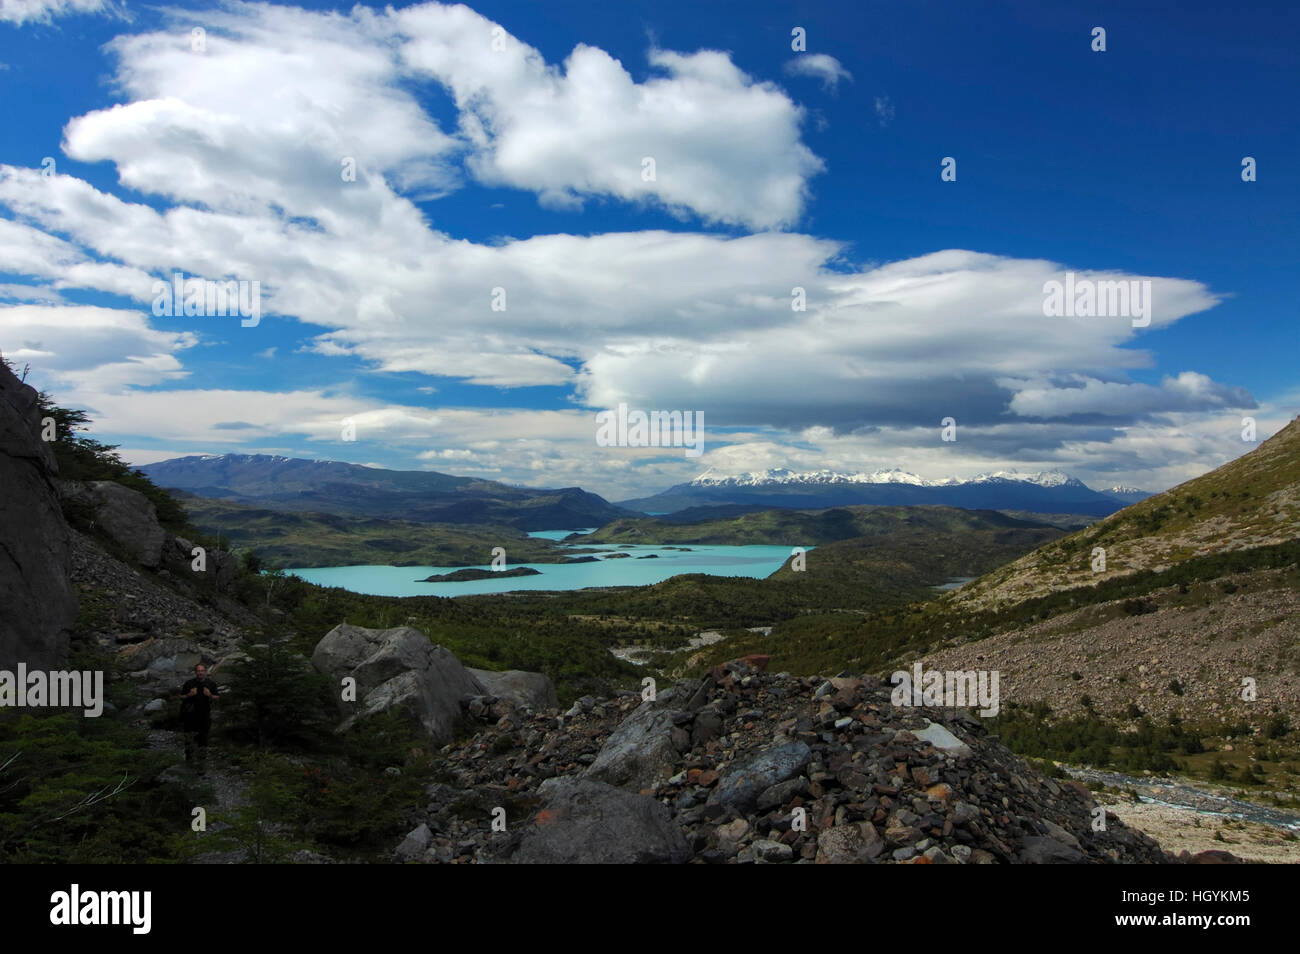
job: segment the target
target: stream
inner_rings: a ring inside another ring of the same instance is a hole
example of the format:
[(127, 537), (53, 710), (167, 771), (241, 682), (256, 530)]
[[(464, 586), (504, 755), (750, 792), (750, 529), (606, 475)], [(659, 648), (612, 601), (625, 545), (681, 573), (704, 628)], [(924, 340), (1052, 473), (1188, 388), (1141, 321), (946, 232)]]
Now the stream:
[(1133, 789), (1141, 801), (1194, 811), (1201, 814), (1233, 818), (1300, 832), (1300, 815), (1226, 796), (1204, 791), (1182, 781), (1163, 777), (1136, 777), (1108, 771), (1062, 765), (1062, 769), (1072, 778), (1086, 782), (1095, 782), (1119, 789)]

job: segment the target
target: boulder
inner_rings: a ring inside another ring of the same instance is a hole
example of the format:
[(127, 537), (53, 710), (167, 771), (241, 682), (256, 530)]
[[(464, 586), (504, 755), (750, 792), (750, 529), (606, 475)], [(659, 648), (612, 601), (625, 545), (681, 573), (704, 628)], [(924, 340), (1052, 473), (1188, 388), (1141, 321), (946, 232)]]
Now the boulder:
[(535, 710), (555, 709), (559, 706), (553, 682), (545, 674), (518, 670), (494, 671), (471, 668), (467, 671), (484, 686), (489, 695), (506, 700), (519, 707)]
[(395, 854), (400, 861), (411, 862), (420, 860), (429, 847), (432, 840), (432, 834), (427, 824), (421, 823), (418, 827), (410, 832), (396, 849)]
[(1021, 863), (1036, 864), (1060, 864), (1083, 863), (1088, 859), (1077, 849), (1069, 846), (1051, 837), (1032, 836), (1023, 839), (1016, 860)]
[(486, 695), (486, 690), (448, 649), (434, 644), (421, 632), (406, 626), (387, 629), (368, 629), (344, 623), (329, 632), (315, 647), (311, 662), (317, 670), (339, 681), (351, 675), (357, 682), (357, 703), (342, 703), (350, 712), (340, 728), (347, 728), (354, 720), (395, 708), (404, 709), (421, 724), (431, 737), (440, 742), (449, 740), (460, 711), (460, 700), (463, 696)]
[(585, 776), (550, 779), (540, 786), (541, 806), (516, 843), (505, 849), (503, 860), (518, 864), (609, 864), (684, 863), (692, 855), (684, 835), (666, 807), (648, 796), (636, 794)]
[(822, 830), (818, 836), (815, 864), (843, 864), (870, 863), (883, 852), (885, 845), (873, 825), (866, 821), (853, 824), (842, 824)]
[(972, 753), (970, 747), (963, 742), (944, 726), (931, 722), (924, 730), (913, 730), (913, 735), (917, 738), (928, 742), (937, 750), (945, 755), (956, 758), (962, 758), (969, 757)]
[(71, 580), (71, 536), (60, 507), (56, 462), (50, 447), (40, 439), (42, 429), (36, 390), (20, 382), (7, 368), (0, 364), (0, 489), (0, 633), (0, 669), (13, 671), (19, 661), (34, 669), (55, 669), (65, 661), (71, 632), (79, 612)]
[(143, 494), (111, 481), (93, 481), (89, 482), (65, 482), (64, 495), (70, 500), (90, 507), (94, 513), (93, 519), (97, 528), (103, 531), (135, 561), (146, 568), (155, 569), (160, 565), (164, 542), (167, 536), (158, 521), (154, 506)]
[(708, 798), (708, 803), (743, 810), (753, 807), (762, 793), (779, 783), (792, 779), (811, 761), (812, 751), (803, 741), (795, 741), (762, 750), (729, 765), (721, 774), (717, 785)]
[(183, 637), (154, 638), (123, 647), (118, 653), (126, 672), (138, 673), (151, 681), (175, 682), (177, 687), (193, 676), (193, 668), (200, 662), (211, 668), (216, 661), (215, 657), (205, 652), (195, 642)]
[(660, 784), (673, 774), (671, 770), (680, 758), (678, 745), (674, 738), (673, 729), (686, 714), (670, 706), (675, 694), (671, 691), (658, 694), (658, 700), (643, 702), (622, 720), (618, 727), (611, 733), (592, 764), (584, 774), (589, 777), (637, 791)]

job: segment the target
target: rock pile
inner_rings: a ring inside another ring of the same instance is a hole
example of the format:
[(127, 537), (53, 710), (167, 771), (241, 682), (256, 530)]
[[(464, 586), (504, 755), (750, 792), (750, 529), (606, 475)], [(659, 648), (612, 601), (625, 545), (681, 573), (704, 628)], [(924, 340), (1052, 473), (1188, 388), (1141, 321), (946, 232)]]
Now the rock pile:
[(476, 718), (492, 723), (465, 742), (444, 747), (444, 776), (427, 790), (428, 805), (412, 814), (414, 829), (398, 849), (399, 860), (432, 862), (957, 863), (1146, 863), (1171, 861), (1152, 840), (1104, 814), (1104, 830), (1094, 830), (1094, 803), (1083, 785), (1044, 777), (987, 735), (976, 717), (959, 710), (895, 708), (880, 681), (848, 675), (827, 679), (765, 673), (762, 657), (725, 664), (701, 680), (686, 680), (648, 700), (628, 691), (609, 699), (581, 698), (567, 713), (529, 711), (504, 702), (477, 707)]

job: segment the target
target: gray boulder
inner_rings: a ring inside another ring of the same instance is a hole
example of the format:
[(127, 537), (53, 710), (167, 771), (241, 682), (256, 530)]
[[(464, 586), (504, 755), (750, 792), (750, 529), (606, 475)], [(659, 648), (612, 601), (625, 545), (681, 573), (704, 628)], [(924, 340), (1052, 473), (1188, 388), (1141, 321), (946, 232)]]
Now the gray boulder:
[(20, 661), (35, 669), (57, 669), (66, 658), (71, 631), (77, 620), (78, 604), (71, 581), (71, 537), (59, 504), (57, 465), (50, 447), (40, 439), (42, 430), (36, 391), (18, 380), (6, 367), (0, 367), (0, 502), (0, 668), (13, 671)]
[(753, 806), (761, 794), (775, 785), (793, 778), (811, 761), (812, 751), (803, 741), (794, 741), (760, 751), (729, 765), (722, 771), (717, 785), (708, 798), (708, 803), (744, 810)]
[(1030, 836), (1022, 839), (1016, 859), (1019, 863), (1035, 864), (1065, 864), (1084, 863), (1087, 859), (1080, 851), (1051, 837)]
[(467, 671), (482, 684), (490, 695), (506, 700), (519, 707), (537, 710), (554, 709), (559, 706), (554, 686), (549, 677), (542, 673), (515, 670), (501, 671), (491, 671), (471, 668)]
[(316, 645), (311, 661), (316, 670), (338, 680), (351, 676), (357, 681), (357, 703), (341, 703), (350, 713), (339, 728), (347, 728), (354, 720), (395, 708), (403, 709), (416, 719), (435, 740), (442, 742), (449, 740), (460, 711), (461, 696), (486, 694), (486, 690), (449, 650), (431, 643), (427, 636), (412, 628), (368, 629), (344, 623), (332, 630)]
[(420, 860), (430, 845), (432, 838), (431, 832), (427, 824), (421, 823), (418, 827), (410, 832), (396, 849), (395, 853), (398, 859), (404, 862), (410, 862)]
[(679, 747), (672, 730), (684, 714), (668, 705), (675, 696), (669, 691), (660, 694), (656, 702), (643, 702), (623, 719), (619, 726), (612, 732), (584, 775), (594, 779), (637, 791), (656, 786), (673, 774), (672, 769), (680, 759)]
[(685, 863), (692, 855), (684, 835), (667, 808), (650, 797), (634, 794), (594, 779), (569, 777), (548, 780), (541, 785), (542, 806), (514, 845), (506, 849), (504, 861), (519, 864), (610, 864)]
[(89, 482), (65, 482), (63, 491), (68, 499), (93, 508), (95, 525), (102, 530), (134, 560), (146, 568), (155, 569), (160, 565), (164, 542), (167, 536), (158, 521), (154, 506), (145, 496), (134, 490), (111, 481), (93, 481)]

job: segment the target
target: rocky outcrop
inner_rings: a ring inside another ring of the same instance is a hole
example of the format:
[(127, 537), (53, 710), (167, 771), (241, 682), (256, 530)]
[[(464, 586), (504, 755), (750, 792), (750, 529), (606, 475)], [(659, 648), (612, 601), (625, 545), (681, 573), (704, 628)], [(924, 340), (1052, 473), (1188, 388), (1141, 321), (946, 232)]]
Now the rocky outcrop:
[[(1093, 831), (1095, 805), (1086, 788), (1044, 777), (985, 733), (977, 717), (959, 710), (893, 707), (889, 686), (869, 677), (804, 678), (768, 673), (742, 660), (712, 670), (703, 680), (684, 680), (648, 703), (629, 690), (609, 699), (583, 698), (565, 715), (537, 713), (499, 718), (470, 740), (443, 748), (445, 781), (428, 788), (428, 802), (411, 823), (428, 827), (407, 848), (408, 857), (417, 846), (426, 862), (679, 861), (674, 830), (684, 837), (690, 863), (907, 863), (934, 864), (1049, 863), (1165, 863), (1173, 861), (1156, 843), (1107, 812), (1105, 830)], [(493, 806), (506, 807), (506, 831), (492, 830)]]
[(125, 646), (119, 655), (125, 671), (145, 681), (171, 685), (178, 685), (191, 677), (194, 666), (200, 663), (212, 668), (218, 660), (212, 653), (206, 652), (194, 641), (181, 637), (150, 638), (140, 643)]
[(341, 728), (348, 727), (355, 719), (396, 708), (410, 713), (436, 741), (445, 741), (451, 737), (463, 697), (488, 695), (484, 686), (445, 648), (431, 643), (427, 636), (412, 628), (370, 629), (345, 624), (335, 627), (316, 645), (311, 662), (317, 670), (339, 681), (348, 676), (356, 680), (356, 702), (343, 702), (347, 715)]
[(195, 544), (183, 537), (168, 535), (163, 542), (160, 558), (161, 564), (181, 584), (210, 582), (219, 590), (225, 591), (234, 581), (238, 572), (238, 562), (234, 555), (226, 551), (210, 549), (205, 550), (202, 572), (194, 568), (194, 552)]
[(36, 390), (20, 382), (5, 366), (0, 367), (0, 504), (0, 669), (13, 670), (20, 661), (35, 669), (58, 668), (66, 657), (70, 635), (78, 615), (78, 604), (70, 581), (71, 559), (70, 533), (60, 507), (56, 478), (58, 468), (49, 445), (41, 440), (42, 429)]
[(143, 494), (111, 481), (70, 482), (65, 483), (63, 489), (65, 498), (92, 510), (96, 529), (101, 530), (111, 538), (131, 560), (146, 568), (155, 569), (160, 565), (166, 534), (158, 521), (155, 507)]
[(516, 670), (494, 671), (470, 668), (468, 672), (481, 683), (491, 696), (507, 700), (516, 707), (536, 710), (555, 709), (558, 705), (554, 684), (546, 674)]

